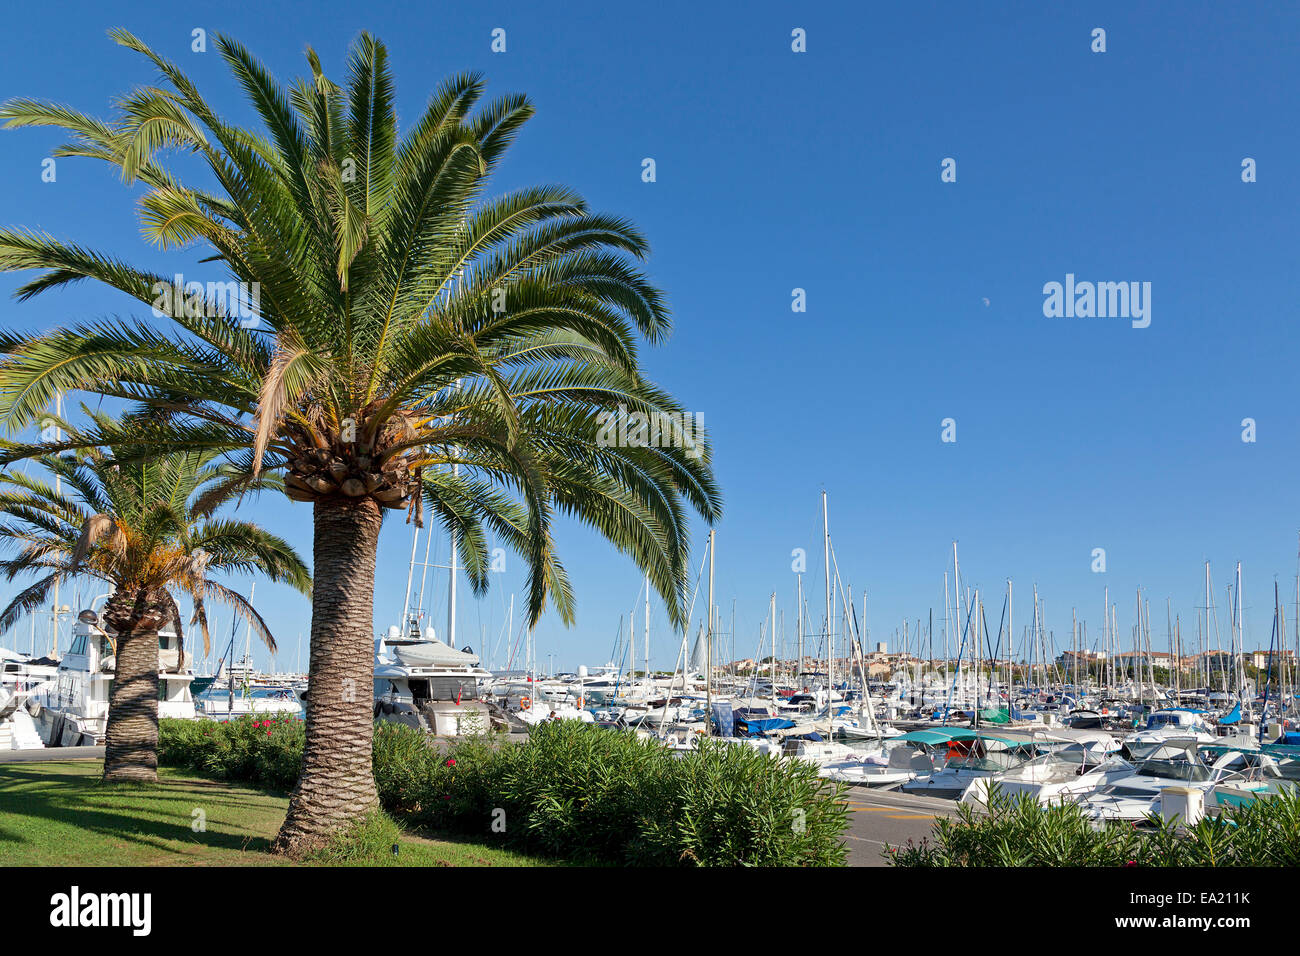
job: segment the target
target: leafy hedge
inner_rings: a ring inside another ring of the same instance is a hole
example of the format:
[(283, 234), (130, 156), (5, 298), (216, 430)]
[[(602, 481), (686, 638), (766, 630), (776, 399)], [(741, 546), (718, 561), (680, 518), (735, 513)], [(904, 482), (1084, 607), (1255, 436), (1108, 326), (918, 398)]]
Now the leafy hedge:
[(936, 818), (931, 839), (887, 850), (885, 856), (898, 866), (918, 867), (1011, 866), (1148, 866), (1153, 867), (1300, 866), (1300, 791), (1294, 790), (1265, 797), (1243, 806), (1224, 808), (1217, 817), (1204, 816), (1196, 825), (1179, 830), (1176, 824), (1153, 817), (1144, 831), (1124, 822), (1093, 826), (1077, 804), (1065, 803), (1042, 806), (1030, 794), (1011, 795), (993, 788), (987, 815), (966, 804), (958, 805), (956, 819)]
[(181, 767), (221, 779), (254, 783), (267, 788), (286, 792), (292, 789), (299, 776), (305, 739), (305, 725), (298, 718), (269, 715), (239, 717), (228, 721), (165, 719), (159, 722), (158, 760), (160, 765)]
[[(435, 751), (423, 731), (383, 721), (374, 730), (374, 772), (382, 806), (397, 819), (434, 830), (471, 834), (529, 852), (587, 861), (647, 865), (843, 865), (848, 852), (842, 839), (849, 817), (838, 786), (818, 778), (815, 766), (799, 761), (780, 761), (751, 749), (706, 741), (700, 750), (674, 756), (657, 743), (622, 732), (571, 722), (546, 723), (535, 728), (526, 743), (496, 743), (475, 737)], [(162, 721), (159, 762), (229, 779), (249, 781), (287, 791), (296, 779), (303, 738), (302, 723), (240, 719), (224, 724), (202, 721)]]
[(391, 723), (376, 729), (376, 776), (385, 808), (399, 818), (435, 829), (499, 837), (505, 843), (532, 852), (643, 865), (843, 865), (847, 852), (841, 837), (847, 825), (847, 808), (838, 797), (839, 789), (819, 778), (815, 767), (799, 761), (779, 761), (750, 749), (705, 741), (701, 749), (672, 757), (661, 745), (628, 734), (570, 722), (553, 722), (535, 727), (527, 743), (494, 747), (477, 740), (465, 741), (444, 752), (429, 751), (418, 731)]

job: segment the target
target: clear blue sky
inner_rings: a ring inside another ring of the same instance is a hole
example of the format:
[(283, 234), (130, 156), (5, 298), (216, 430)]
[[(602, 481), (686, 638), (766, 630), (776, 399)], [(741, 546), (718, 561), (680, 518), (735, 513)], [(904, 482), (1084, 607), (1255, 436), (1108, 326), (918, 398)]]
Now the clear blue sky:
[[(486, 72), (492, 92), (525, 91), (539, 110), (500, 171), (497, 190), (560, 181), (585, 193), (593, 207), (632, 217), (651, 238), (650, 272), (671, 297), (677, 330), (667, 346), (646, 352), (647, 371), (705, 417), (727, 506), (718, 531), (717, 596), (726, 613), (737, 600), (738, 649), (751, 653), (773, 589), (793, 631), (792, 548), (808, 549), (811, 616), (820, 621), (820, 497), (825, 487), (842, 575), (855, 589), (868, 588), (871, 639), (891, 641), (903, 618), (942, 617), (942, 576), (958, 540), (965, 583), (986, 588), (994, 628), (1006, 578), (1015, 579), (1017, 634), (1037, 584), (1058, 642), (1068, 637), (1071, 606), (1099, 633), (1103, 587), (1109, 585), (1127, 641), (1137, 586), (1151, 599), (1154, 639), (1163, 648), (1166, 596), (1192, 637), (1205, 560), (1212, 561), (1221, 623), (1233, 562), (1244, 562), (1247, 645), (1268, 644), (1274, 576), (1293, 595), (1297, 545), (1296, 299), (1300, 8), (1198, 4), (747, 4), (555, 2), (373, 5), (327, 1), (313, 5), (141, 3), (121, 14), (92, 3), (20, 5), (9, 11), (7, 56), (0, 63), (0, 96), (36, 95), (106, 114), (112, 96), (153, 78), (145, 63), (105, 38), (108, 28), (125, 25), (183, 65), (227, 116), (250, 117), (216, 52), (190, 53), (192, 28), (233, 33), (283, 78), (304, 72), (308, 43), (339, 78), (349, 40), (366, 28), (389, 44), (405, 120), (445, 75), (468, 67)], [(37, 227), (166, 271), (191, 260), (154, 251), (138, 235), (131, 193), (91, 161), (60, 160), (57, 183), (41, 183), (41, 161), (60, 139), (53, 130), (0, 133), (4, 224)], [(548, 618), (538, 627), (539, 652), (566, 667), (604, 662), (641, 583), (633, 566), (585, 530), (569, 525), (558, 538), (580, 600), (576, 628)], [(1151, 282), (1151, 327), (1136, 330), (1123, 318), (1045, 318), (1043, 286), (1070, 273), (1081, 280)], [(3, 277), (3, 323), (31, 330), (131, 309), (130, 303), (87, 285), (20, 305), (7, 296), (21, 279)], [(411, 537), (398, 519), (382, 535), (376, 626), (399, 616)], [(462, 643), (496, 642), (519, 570), (512, 566), (482, 604), (462, 603)], [(257, 594), (290, 663), (310, 608), (291, 592), (261, 584)], [(308, 507), (266, 500), (245, 509), (310, 552)], [(653, 664), (671, 668), (675, 648), (655, 607)], [(431, 580), (440, 630), (446, 580)], [(940, 182), (940, 161), (957, 160), (957, 183)], [(956, 419), (957, 442), (940, 442), (941, 419)], [(1257, 160), (1258, 182), (1242, 183), (1242, 158)], [(642, 158), (656, 159), (657, 183), (641, 182)], [(506, 29), (507, 52), (491, 53), (491, 30)], [(791, 52), (792, 29), (807, 30), (807, 53)], [(1091, 572), (1093, 548), (1106, 549), (1107, 573)], [(807, 290), (807, 312), (791, 312), (793, 288)], [(1106, 53), (1091, 52), (1093, 28), (1106, 29)], [(1257, 442), (1240, 440), (1245, 417), (1257, 420)]]

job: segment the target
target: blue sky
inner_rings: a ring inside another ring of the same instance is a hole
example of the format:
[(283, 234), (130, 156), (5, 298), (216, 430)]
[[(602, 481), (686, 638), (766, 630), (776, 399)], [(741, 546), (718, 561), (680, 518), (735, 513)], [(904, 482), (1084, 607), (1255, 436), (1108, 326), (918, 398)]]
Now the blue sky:
[[(1058, 642), (1068, 639), (1071, 606), (1099, 634), (1103, 587), (1109, 586), (1126, 643), (1138, 586), (1152, 603), (1153, 640), (1163, 648), (1166, 597), (1192, 637), (1209, 559), (1221, 620), (1233, 563), (1244, 562), (1247, 645), (1268, 644), (1274, 576), (1293, 601), (1298, 542), (1295, 291), (1298, 138), (1294, 114), (1300, 10), (1152, 4), (727, 5), (570, 3), (357, 5), (328, 0), (312, 6), (139, 3), (123, 14), (96, 4), (22, 5), (10, 11), (9, 48), (0, 65), (0, 97), (36, 95), (105, 115), (113, 95), (154, 79), (145, 63), (107, 40), (107, 29), (125, 25), (182, 65), (227, 116), (252, 119), (215, 51), (190, 53), (192, 28), (233, 33), (283, 78), (303, 73), (309, 43), (337, 78), (350, 40), (366, 28), (390, 45), (403, 120), (414, 115), (441, 77), (464, 68), (485, 71), (492, 92), (525, 91), (539, 111), (503, 165), (495, 190), (558, 181), (580, 190), (594, 207), (633, 218), (651, 239), (650, 275), (668, 292), (677, 326), (669, 344), (645, 353), (646, 370), (702, 416), (713, 437), (726, 510), (718, 529), (717, 598), (727, 616), (736, 600), (737, 650), (752, 654), (772, 590), (793, 631), (792, 549), (807, 549), (811, 617), (821, 622), (820, 492), (825, 487), (841, 573), (857, 594), (867, 587), (871, 640), (892, 642), (902, 620), (942, 614), (943, 574), (958, 540), (965, 583), (985, 589), (994, 628), (1006, 579), (1014, 579), (1017, 634), (1036, 583)], [(139, 237), (131, 195), (109, 171), (87, 161), (60, 160), (55, 183), (42, 183), (40, 162), (61, 139), (52, 131), (0, 132), (3, 224), (36, 227), (165, 271), (186, 254), (160, 254)], [(567, 525), (558, 540), (578, 592), (579, 623), (567, 631), (549, 616), (537, 629), (539, 653), (563, 667), (604, 662), (641, 583), (633, 566), (584, 529)], [(1135, 330), (1125, 318), (1045, 318), (1043, 286), (1070, 273), (1082, 280), (1151, 282), (1151, 326)], [(86, 285), (19, 305), (8, 295), (22, 279), (0, 276), (0, 323), (30, 330), (130, 310), (131, 303)], [(400, 616), (411, 536), (397, 519), (381, 539), (377, 627)], [(518, 569), (512, 565), (484, 601), (461, 604), (461, 644), (497, 643)], [(257, 594), (290, 666), (310, 608), (291, 592), (261, 583)], [(308, 507), (264, 499), (244, 509), (310, 552)], [(671, 668), (676, 644), (657, 605), (652, 619), (653, 665)], [(430, 580), (436, 624), (445, 619), (445, 574)], [(956, 159), (957, 182), (940, 182), (940, 162)], [(791, 51), (792, 29), (807, 31), (807, 53)], [(506, 29), (506, 53), (491, 52), (492, 29)], [(1256, 160), (1258, 182), (1242, 183), (1243, 158)], [(791, 311), (792, 289), (806, 289), (807, 312)], [(643, 158), (656, 160), (657, 182), (641, 182)], [(957, 442), (941, 442), (942, 419), (955, 419)], [(28, 624), (0, 640), (27, 648)], [(1105, 548), (1107, 572), (1092, 572), (1093, 548)], [(1256, 442), (1242, 442), (1242, 419), (1256, 420)], [(1091, 52), (1095, 27), (1106, 29), (1106, 52)]]

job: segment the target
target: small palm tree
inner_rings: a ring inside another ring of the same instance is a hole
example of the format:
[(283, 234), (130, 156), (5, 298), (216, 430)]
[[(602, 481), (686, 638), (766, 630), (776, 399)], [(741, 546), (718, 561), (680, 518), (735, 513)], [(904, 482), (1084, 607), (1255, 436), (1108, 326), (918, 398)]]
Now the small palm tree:
[[(56, 104), (15, 99), (0, 110), (8, 126), (56, 126), (73, 134), (56, 155), (100, 158), (147, 188), (139, 201), (146, 235), (162, 247), (199, 246), (245, 295), (238, 308), (200, 286), (174, 289), (170, 278), (29, 230), (0, 230), (0, 271), (42, 270), (18, 292), (22, 299), (87, 277), (124, 292), (173, 320), (166, 331), (140, 321), (106, 321), (34, 337), (0, 334), (0, 421), (13, 430), (33, 422), (57, 392), (81, 389), (138, 401), (173, 416), (172, 445), (247, 456), (253, 472), (280, 471), (288, 497), (314, 507), (314, 582), (305, 763), (276, 847), (293, 852), (310, 850), (377, 802), (371, 770), (375, 559), (383, 513), (394, 508), (420, 524), (426, 508), (452, 534), (476, 592), (488, 586), (489, 533), (524, 557), (529, 615), (534, 623), (549, 603), (566, 623), (573, 621), (573, 592), (553, 547), (552, 522), (558, 512), (584, 521), (634, 560), (653, 582), (674, 622), (682, 624), (689, 551), (689, 508), (713, 522), (721, 509), (707, 442), (694, 417), (641, 375), (636, 334), (653, 343), (666, 338), (671, 322), (663, 296), (631, 262), (647, 254), (645, 238), (625, 219), (590, 212), (581, 196), (562, 186), (535, 187), (488, 200), (483, 187), (533, 107), (519, 95), (478, 106), (484, 84), (477, 75), (456, 75), (440, 86), (414, 124), (399, 136), (386, 48), (364, 33), (352, 48), (346, 88), (331, 82), (309, 49), (310, 74), (286, 91), (240, 43), (220, 36), (215, 44), (266, 126), (262, 132), (224, 122), (180, 69), (127, 32), (113, 38), (152, 61), (165, 83), (123, 96), (119, 115), (106, 122)], [(204, 166), (212, 187), (188, 185), (158, 157), (167, 148)]]
[[(112, 588), (101, 618), (115, 641), (114, 677), (110, 692), (103, 777), (107, 781), (156, 780), (158, 732), (159, 631), (171, 623), (181, 641), (178, 667), (184, 665), (183, 631), (176, 596), (185, 595), (193, 604), (192, 622), (200, 625), (205, 655), (210, 649), (207, 608), (211, 601), (231, 607), (273, 651), (275, 643), (264, 621), (244, 596), (210, 577), (213, 572), (260, 574), (309, 594), (311, 576), (301, 559), (285, 541), (250, 522), (219, 518), (215, 512), (235, 497), (281, 484), (274, 476), (252, 477), (200, 450), (159, 454), (151, 447), (120, 445), (108, 448), (91, 448), (36, 459), (59, 484), (10, 469), (0, 473), (0, 547), (10, 554), (0, 562), (0, 572), (10, 581), (21, 575), (40, 575), (0, 612), (0, 632), (42, 604), (56, 581), (87, 576)], [(110, 424), (103, 416), (91, 416), (101, 428)], [(83, 436), (69, 427), (69, 438), (76, 443)]]

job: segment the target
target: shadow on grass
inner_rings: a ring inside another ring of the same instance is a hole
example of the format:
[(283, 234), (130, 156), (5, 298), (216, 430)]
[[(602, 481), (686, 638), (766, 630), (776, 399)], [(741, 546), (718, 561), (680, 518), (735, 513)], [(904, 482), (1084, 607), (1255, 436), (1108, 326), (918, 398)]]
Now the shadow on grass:
[[(204, 832), (192, 830), (193, 812), (204, 795), (196, 791), (211, 790), (213, 801), (221, 810), (240, 809), (257, 812), (279, 810), (274, 803), (232, 792), (216, 781), (172, 781), (162, 776), (156, 784), (101, 784), (96, 773), (52, 776), (48, 765), (8, 765), (0, 776), (0, 812), (84, 830), (181, 856), (194, 849), (219, 849), (265, 853), (271, 840), (235, 831), (242, 824), (207, 812)], [(20, 844), (34, 845), (34, 840), (4, 833), (0, 838)]]
[[(610, 867), (618, 864), (592, 857), (576, 858), (553, 856), (537, 850), (521, 848), (507, 843), (503, 834), (490, 834), (478, 837), (468, 834), (435, 830), (416, 825), (396, 816), (405, 836), (433, 843), (451, 844), (479, 850), (485, 847), (521, 857), (545, 861), (546, 865), (557, 867)], [(492, 861), (477, 857), (469, 857), (473, 862), (492, 866)]]

